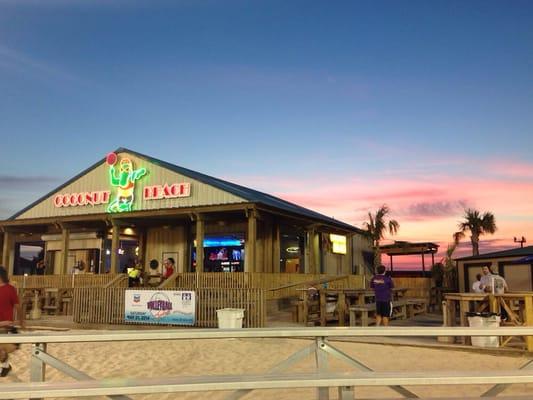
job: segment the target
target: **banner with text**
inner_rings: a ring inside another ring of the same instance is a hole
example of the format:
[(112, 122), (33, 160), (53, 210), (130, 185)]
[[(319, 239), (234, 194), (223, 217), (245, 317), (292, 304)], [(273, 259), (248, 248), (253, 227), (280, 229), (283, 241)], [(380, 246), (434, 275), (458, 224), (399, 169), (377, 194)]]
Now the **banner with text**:
[(125, 290), (125, 321), (136, 323), (159, 324), (190, 325), (194, 325), (195, 321), (195, 291), (158, 290)]

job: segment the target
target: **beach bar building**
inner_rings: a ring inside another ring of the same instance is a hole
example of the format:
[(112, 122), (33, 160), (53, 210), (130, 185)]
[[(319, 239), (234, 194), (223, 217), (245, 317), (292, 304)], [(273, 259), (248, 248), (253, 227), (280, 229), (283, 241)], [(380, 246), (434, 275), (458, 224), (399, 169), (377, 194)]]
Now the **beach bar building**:
[(267, 194), (175, 165), (124, 148), (120, 148), (6, 220), (0, 222), (1, 260), (12, 275), (64, 275), (72, 273), (75, 264), (84, 272), (98, 274), (123, 272), (128, 263), (139, 262), (148, 272), (150, 260), (157, 260), (161, 270), (161, 260), (171, 257), (176, 261), (176, 272), (234, 272), (301, 273), (338, 275), (356, 273), (365, 263), (364, 254), (372, 248), (364, 232), (353, 226)]

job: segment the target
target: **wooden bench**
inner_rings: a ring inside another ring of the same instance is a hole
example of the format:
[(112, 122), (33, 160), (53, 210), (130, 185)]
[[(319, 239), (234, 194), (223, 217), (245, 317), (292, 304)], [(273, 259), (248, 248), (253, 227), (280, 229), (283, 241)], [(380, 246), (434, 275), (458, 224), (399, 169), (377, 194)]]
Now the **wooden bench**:
[[(372, 317), (376, 316), (375, 315), (376, 309), (376, 303), (369, 303), (371, 304), (359, 305), (349, 307), (349, 314), (350, 326), (357, 326), (358, 315), (360, 315), (361, 326), (369, 326), (372, 321)], [(407, 319), (408, 313), (408, 300), (398, 300), (393, 302), (392, 303), (392, 314), (391, 319)]]
[(428, 305), (428, 300), (423, 298), (411, 298), (407, 299), (407, 306), (408, 318), (412, 318), (417, 315), (427, 313)]
[[(267, 389), (310, 388), (314, 387), (321, 388), (337, 387), (343, 399), (353, 398), (353, 387), (374, 386), (462, 385), (467, 384), (479, 385), (484, 384), (522, 384), (533, 383), (533, 372), (524, 370), (506, 371), (479, 371), (462, 371), (382, 372), (342, 372), (296, 373), (269, 375), (242, 375), (150, 378), (119, 378), (71, 382), (3, 383), (0, 393), (0, 399), (18, 399), (56, 397), (76, 397), (164, 393)], [(529, 397), (512, 397), (525, 399)]]

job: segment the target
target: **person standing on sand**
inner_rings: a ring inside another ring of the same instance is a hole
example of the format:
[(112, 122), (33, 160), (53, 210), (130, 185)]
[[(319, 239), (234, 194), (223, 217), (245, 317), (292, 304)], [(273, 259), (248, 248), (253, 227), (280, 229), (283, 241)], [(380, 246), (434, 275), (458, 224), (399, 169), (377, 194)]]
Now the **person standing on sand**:
[(388, 326), (390, 317), (392, 312), (392, 289), (394, 288), (394, 284), (391, 278), (385, 275), (386, 268), (384, 265), (380, 265), (377, 269), (377, 274), (371, 279), (370, 286), (375, 291), (376, 309), (376, 326)]
[[(9, 283), (8, 275), (6, 269), (2, 266), (0, 266), (0, 333), (16, 333), (16, 329), (14, 326), (14, 311), (16, 310), (19, 320), (20, 327), (24, 328), (24, 317), (22, 309), (20, 305), (16, 289), (11, 285)], [(5, 377), (11, 370), (11, 366), (8, 361), (9, 355), (19, 347), (14, 344), (0, 344), (0, 377)]]

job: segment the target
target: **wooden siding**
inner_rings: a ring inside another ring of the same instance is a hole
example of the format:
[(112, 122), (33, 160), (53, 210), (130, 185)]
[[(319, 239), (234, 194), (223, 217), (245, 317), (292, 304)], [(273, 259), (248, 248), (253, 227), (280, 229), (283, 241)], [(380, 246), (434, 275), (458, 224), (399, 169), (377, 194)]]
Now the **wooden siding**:
[[(119, 153), (119, 159), (127, 157), (132, 160), (135, 168), (144, 167), (148, 169), (148, 174), (136, 183), (134, 211), (172, 208), (217, 205), (246, 202), (246, 200), (234, 195), (156, 165), (127, 153)], [(23, 219), (82, 215), (106, 213), (106, 205), (67, 207), (58, 208), (54, 206), (53, 201), (54, 196), (59, 193), (74, 193), (111, 190), (113, 199), (116, 190), (109, 185), (108, 165), (103, 161), (102, 163), (59, 191), (54, 193), (19, 216), (15, 219)], [(142, 200), (142, 187), (146, 186), (178, 183), (189, 182), (191, 186), (191, 196), (182, 198), (154, 200)]]
[[(157, 272), (162, 273), (163, 271), (163, 257), (164, 253), (172, 253), (177, 253), (178, 257), (175, 259), (177, 271), (182, 273), (186, 270), (189, 257), (188, 258), (187, 237), (187, 230), (185, 226), (172, 226), (167, 229), (163, 228), (156, 228), (148, 229), (146, 239), (145, 266), (145, 270), (149, 272), (149, 262), (154, 259), (159, 262), (159, 268)], [(169, 258), (169, 254), (165, 255)]]
[(352, 239), (353, 259), (353, 264), (357, 269), (357, 273), (366, 272), (365, 263), (363, 252), (373, 252), (372, 243), (368, 236), (358, 233), (353, 235)]

